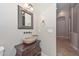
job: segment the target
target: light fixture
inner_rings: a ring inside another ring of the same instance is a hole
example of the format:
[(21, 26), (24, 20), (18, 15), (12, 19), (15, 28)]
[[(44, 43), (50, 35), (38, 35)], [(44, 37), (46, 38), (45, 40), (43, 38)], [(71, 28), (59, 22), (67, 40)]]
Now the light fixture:
[(33, 7), (32, 4), (25, 3), (23, 7), (25, 8), (23, 9), (27, 9), (29, 11), (33, 11)]
[(28, 4), (26, 2), (23, 6), (24, 8), (28, 7)]

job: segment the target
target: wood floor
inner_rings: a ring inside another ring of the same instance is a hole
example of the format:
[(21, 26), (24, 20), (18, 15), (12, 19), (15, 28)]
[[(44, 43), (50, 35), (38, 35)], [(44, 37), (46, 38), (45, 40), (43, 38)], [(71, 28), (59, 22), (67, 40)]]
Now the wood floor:
[(67, 39), (63, 39), (57, 38), (57, 56), (79, 56), (79, 51), (77, 51), (71, 47), (70, 41)]

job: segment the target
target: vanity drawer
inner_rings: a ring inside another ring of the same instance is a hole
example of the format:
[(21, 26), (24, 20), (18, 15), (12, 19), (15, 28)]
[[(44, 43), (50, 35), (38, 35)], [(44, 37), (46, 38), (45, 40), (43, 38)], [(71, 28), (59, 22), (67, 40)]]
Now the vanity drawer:
[(39, 47), (35, 47), (35, 48), (28, 51), (29, 52), (25, 51), (24, 50), (23, 56), (27, 56), (25, 55), (30, 56), (34, 56), (38, 54), (41, 50)]
[(36, 46), (34, 46), (30, 48), (25, 50), (24, 52), (23, 50), (23, 55), (26, 56), (24, 55), (29, 55), (30, 54), (31, 56), (31, 52), (35, 49), (36, 49)]

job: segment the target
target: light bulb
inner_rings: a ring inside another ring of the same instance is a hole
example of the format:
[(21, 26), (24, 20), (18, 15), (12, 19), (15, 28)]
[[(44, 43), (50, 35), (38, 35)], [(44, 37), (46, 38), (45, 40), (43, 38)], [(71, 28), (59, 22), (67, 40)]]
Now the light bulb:
[(33, 8), (31, 6), (30, 10), (33, 11)]

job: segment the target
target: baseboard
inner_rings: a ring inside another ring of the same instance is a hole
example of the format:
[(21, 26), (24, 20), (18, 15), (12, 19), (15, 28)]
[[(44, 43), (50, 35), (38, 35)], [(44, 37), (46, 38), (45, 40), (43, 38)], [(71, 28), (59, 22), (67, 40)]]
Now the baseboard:
[(69, 37), (65, 36), (57, 36), (57, 38), (63, 38), (61, 39), (65, 38), (63, 39), (69, 39)]
[(65, 37), (63, 36), (55, 36), (58, 37)]
[(79, 49), (72, 44), (71, 43), (72, 48), (73, 48), (77, 51), (79, 51)]

